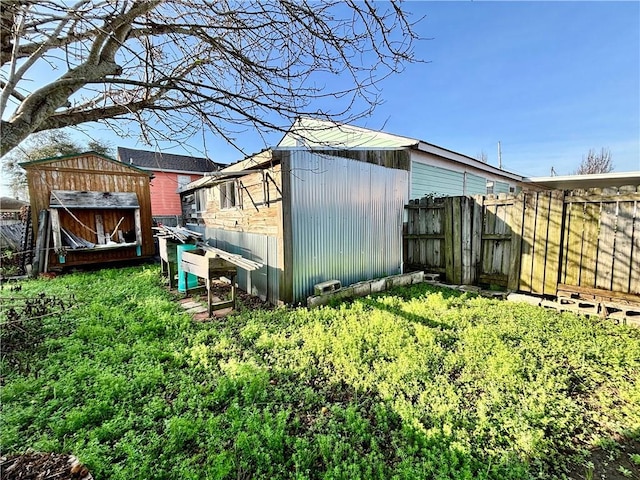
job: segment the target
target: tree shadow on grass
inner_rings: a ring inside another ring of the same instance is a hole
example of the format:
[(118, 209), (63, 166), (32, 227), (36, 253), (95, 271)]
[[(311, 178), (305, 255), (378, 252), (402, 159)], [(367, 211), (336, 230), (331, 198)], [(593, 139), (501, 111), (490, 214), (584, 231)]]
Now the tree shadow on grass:
[(370, 296), (363, 300), (370, 307), (388, 312), (394, 315), (405, 319), (409, 321), (421, 324), (428, 327), (444, 330), (451, 330), (454, 328), (449, 324), (438, 320), (433, 316), (421, 315), (404, 310), (392, 304), (380, 300), (387, 296), (395, 296), (407, 300), (423, 297), (433, 294), (441, 294), (444, 300), (452, 298), (460, 298), (467, 294), (454, 289), (443, 287), (435, 287), (425, 283), (421, 283), (407, 287), (397, 287), (382, 293)]

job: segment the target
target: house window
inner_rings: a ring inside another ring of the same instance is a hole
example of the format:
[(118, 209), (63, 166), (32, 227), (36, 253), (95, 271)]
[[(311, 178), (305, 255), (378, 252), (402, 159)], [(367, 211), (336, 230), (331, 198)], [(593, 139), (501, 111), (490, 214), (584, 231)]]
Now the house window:
[(177, 179), (178, 189), (179, 190), (183, 187), (191, 182), (191, 176), (189, 175), (177, 175)]
[(494, 192), (494, 182), (492, 181), (487, 181), (486, 186), (487, 194), (493, 194)]
[(241, 207), (241, 196), (238, 190), (236, 181), (229, 181), (219, 185), (220, 197), (220, 209), (227, 209), (237, 207)]

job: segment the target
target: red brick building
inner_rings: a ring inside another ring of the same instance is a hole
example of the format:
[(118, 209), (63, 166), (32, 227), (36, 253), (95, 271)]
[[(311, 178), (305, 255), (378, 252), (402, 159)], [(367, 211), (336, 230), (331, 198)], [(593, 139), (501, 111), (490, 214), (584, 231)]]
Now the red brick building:
[(150, 186), (151, 196), (151, 208), (154, 221), (170, 225), (178, 223), (182, 213), (180, 197), (178, 193), (179, 188), (203, 176), (209, 172), (216, 171), (225, 166), (216, 163), (206, 158), (140, 150), (122, 147), (118, 147), (118, 160), (124, 163), (152, 173), (153, 175)]

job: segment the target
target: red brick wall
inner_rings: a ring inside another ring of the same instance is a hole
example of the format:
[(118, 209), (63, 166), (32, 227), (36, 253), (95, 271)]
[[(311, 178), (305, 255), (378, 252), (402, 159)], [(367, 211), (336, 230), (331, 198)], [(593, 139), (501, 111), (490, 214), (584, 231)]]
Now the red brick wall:
[[(178, 174), (174, 173), (160, 172), (154, 172), (154, 177), (151, 181), (151, 203), (152, 215), (156, 216), (161, 215), (182, 215), (180, 197), (177, 192), (178, 186)], [(202, 175), (189, 174), (192, 182)]]

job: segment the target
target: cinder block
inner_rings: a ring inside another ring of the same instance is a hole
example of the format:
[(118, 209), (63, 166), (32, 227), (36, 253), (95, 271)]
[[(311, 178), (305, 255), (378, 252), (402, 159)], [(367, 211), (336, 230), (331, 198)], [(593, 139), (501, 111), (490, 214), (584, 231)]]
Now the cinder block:
[(319, 283), (314, 286), (314, 291), (315, 295), (323, 295), (339, 290), (341, 287), (341, 282), (338, 280), (330, 280), (323, 282)]
[(439, 280), (440, 276), (440, 274), (438, 273), (424, 273), (423, 271), (424, 275), (424, 281), (429, 282), (435, 282)]
[(311, 296), (307, 298), (307, 305), (309, 308), (313, 308), (328, 304), (331, 298), (329, 295), (324, 295), (322, 296)]
[(458, 290), (465, 292), (478, 293), (481, 291), (481, 288), (477, 286), (469, 285), (462, 285), (458, 287)]
[(498, 299), (503, 300), (507, 299), (506, 298), (509, 294), (509, 292), (496, 291), (488, 290), (480, 290), (480, 295), (484, 297)]
[(540, 306), (541, 300), (540, 298), (528, 295), (515, 293), (510, 293), (506, 298), (508, 301), (521, 302), (527, 303), (536, 306)]
[(540, 302), (540, 306), (547, 308), (558, 309), (560, 309), (561, 305), (561, 304), (555, 301), (544, 299)]
[(419, 271), (415, 272), (411, 272), (410, 274), (411, 276), (411, 280), (412, 284), (420, 283), (424, 282), (425, 274), (423, 271)]
[(355, 296), (366, 296), (370, 294), (371, 292), (371, 282), (369, 281), (364, 281), (352, 285), (353, 290)]
[(382, 279), (372, 280), (371, 283), (371, 293), (378, 293), (382, 292), (386, 290), (386, 280), (387, 279), (383, 278)]
[(386, 278), (387, 288), (410, 285), (411, 283), (411, 274), (401, 274), (397, 275), (390, 276)]

